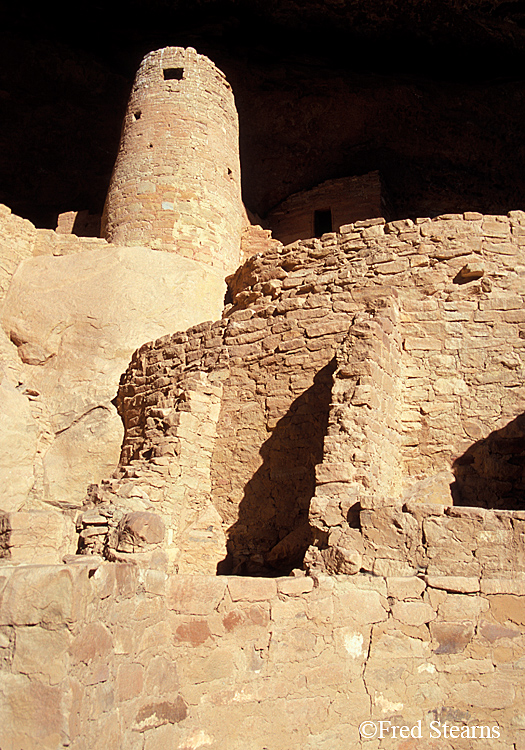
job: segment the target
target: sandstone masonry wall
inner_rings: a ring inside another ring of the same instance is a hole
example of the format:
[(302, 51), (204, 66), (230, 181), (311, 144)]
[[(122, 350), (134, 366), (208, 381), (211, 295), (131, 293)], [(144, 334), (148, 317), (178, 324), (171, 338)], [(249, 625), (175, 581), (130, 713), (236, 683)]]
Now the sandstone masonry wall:
[(382, 193), (382, 184), (378, 171), (360, 176), (355, 176), (327, 181), (311, 189), (294, 194), (271, 210), (266, 218), (267, 225), (271, 228), (273, 236), (285, 245), (300, 239), (306, 239), (316, 236), (316, 211), (329, 212), (333, 231), (338, 231), (341, 226), (357, 221), (386, 216), (386, 208)]
[(426, 502), (423, 494), (421, 502), (397, 503), (387, 507), (362, 509), (360, 515), (361, 545), (358, 549), (364, 554), (359, 561), (363, 568), (381, 575), (412, 575), (422, 570), (430, 575), (450, 575), (483, 576), (487, 578), (512, 578), (525, 572), (525, 511), (488, 510), (483, 508), (447, 506)]
[(324, 443), (323, 462), (316, 467), (316, 490), (310, 506), (309, 519), (316, 533), (316, 544), (309, 549), (306, 560), (309, 567), (335, 572), (354, 573), (361, 568), (362, 537), (359, 532), (361, 508), (369, 506), (378, 507), (391, 504), (391, 499), (399, 495), (402, 478), (400, 402), (401, 386), (399, 377), (400, 341), (396, 327), (399, 315), (395, 298), (391, 297), (375, 317), (365, 314), (357, 315), (342, 346), (338, 350), (328, 428)]
[[(12, 276), (20, 262), (26, 257), (30, 257), (33, 253), (36, 231), (35, 227), (30, 222), (12, 214), (6, 206), (0, 205), (0, 244), (2, 248), (2, 264), (0, 268), (0, 297), (4, 299)], [(8, 247), (9, 251), (5, 252)]]
[[(523, 435), (520, 416), (524, 410), (523, 363), (524, 332), (522, 275), (525, 214), (513, 211), (508, 217), (486, 217), (473, 213), (385, 224), (381, 218), (343, 226), (340, 232), (282, 247), (276, 245), (247, 261), (229, 281), (232, 302), (223, 319), (146, 345), (139, 350), (122, 382), (119, 401), (126, 429), (121, 465), (125, 467), (146, 454), (161, 455), (166, 430), (156, 410), (176, 399), (177, 381), (184, 373), (205, 372), (210, 383), (221, 383), (222, 395), (211, 464), (211, 501), (219, 513), (228, 538), (229, 556), (223, 571), (260, 573), (297, 565), (317, 530), (325, 535), (316, 542), (322, 549), (331, 528), (338, 534), (358, 526), (354, 508), (400, 507), (407, 501), (470, 504), (510, 509), (521, 507)], [(331, 516), (331, 522), (307, 520), (314, 491)], [(329, 483), (326, 472), (344, 472)], [(352, 428), (340, 414), (349, 409)], [(478, 493), (468, 487), (487, 488)], [(339, 360), (340, 372), (332, 379)]]
[[(525, 684), (525, 581), (464, 577), (383, 577), (370, 575), (268, 579), (203, 576), (168, 576), (160, 570), (87, 560), (85, 564), (61, 566), (4, 566), (0, 568), (0, 739), (2, 748), (94, 750), (165, 750), (206, 747), (216, 750), (330, 750), (429, 747), (452, 750), (481, 746), (498, 750), (523, 750), (525, 743), (523, 708)], [(421, 721), (421, 739), (391, 737), (363, 740), (358, 727), (366, 720), (412, 727)], [(470, 739), (444, 739), (444, 722), (470, 732)], [(475, 726), (498, 727), (499, 737), (473, 734)], [(431, 734), (431, 721), (442, 735)]]
[(222, 72), (208, 59), (191, 48), (168, 47), (148, 54), (143, 60), (135, 80), (123, 126), (121, 142), (102, 218), (102, 233), (109, 241), (126, 245), (145, 245), (175, 253), (233, 272), (240, 263), (240, 233), (246, 221), (240, 194), (240, 166), (238, 144), (238, 119), (232, 91)]
[(81, 252), (89, 248), (93, 249), (108, 245), (104, 240), (93, 238), (79, 238), (74, 235), (60, 235), (51, 230), (38, 229), (29, 221), (11, 213), (8, 207), (0, 204), (0, 243), (2, 263), (0, 267), (0, 299), (4, 298), (7, 293), (12, 277), (22, 261), (35, 255), (63, 255)]

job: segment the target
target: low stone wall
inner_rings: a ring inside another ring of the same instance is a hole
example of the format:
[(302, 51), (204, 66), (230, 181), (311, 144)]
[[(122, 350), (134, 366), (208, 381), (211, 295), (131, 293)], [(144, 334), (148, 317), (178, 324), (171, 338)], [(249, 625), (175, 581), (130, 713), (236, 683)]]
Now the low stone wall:
[(108, 246), (106, 240), (93, 237), (78, 237), (73, 234), (61, 234), (52, 230), (42, 229), (37, 229), (30, 221), (13, 214), (7, 206), (0, 204), (0, 255), (2, 262), (0, 268), (0, 300), (5, 297), (12, 277), (18, 266), (24, 259), (39, 255), (67, 255)]
[(0, 203), (0, 245), (2, 249), (2, 262), (0, 268), (0, 300), (5, 297), (12, 276), (20, 262), (25, 258), (32, 255), (37, 231), (32, 223), (12, 214), (9, 208)]
[(379, 576), (259, 578), (166, 576), (163, 571), (85, 560), (85, 564), (62, 566), (0, 566), (0, 746), (5, 750), (57, 750), (66, 746), (72, 750), (195, 750), (202, 747), (219, 750), (332, 750), (429, 747), (433, 750), (456, 750), (478, 747), (517, 750), (525, 749), (525, 581), (443, 576), (383, 577)]
[(4, 557), (11, 563), (36, 564), (41, 565), (61, 563), (65, 555), (74, 555), (78, 545), (78, 540), (73, 519), (71, 515), (49, 510), (32, 510), (7, 513), (0, 512), (0, 558)]
[(412, 501), (402, 505), (372, 508), (361, 510), (359, 519), (361, 535), (359, 550), (363, 553), (362, 564), (364, 568), (378, 574), (410, 575), (422, 571), (430, 575), (469, 576), (491, 578), (510, 578), (525, 575), (525, 511), (512, 511), (490, 510), (474, 507), (458, 507)]

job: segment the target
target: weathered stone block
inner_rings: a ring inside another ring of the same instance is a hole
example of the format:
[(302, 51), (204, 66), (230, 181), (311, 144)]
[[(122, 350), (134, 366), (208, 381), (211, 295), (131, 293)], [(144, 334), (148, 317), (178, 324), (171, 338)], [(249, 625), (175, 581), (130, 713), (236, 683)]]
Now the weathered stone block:
[(358, 550), (352, 549), (348, 549), (339, 545), (337, 545), (321, 551), (321, 555), (323, 564), (323, 571), (330, 574), (355, 575), (361, 569), (362, 563), (362, 555)]
[(407, 576), (403, 577), (387, 577), (387, 584), (388, 596), (401, 600), (420, 599), (422, 594), (426, 587), (424, 580), (415, 576)]
[(144, 668), (139, 664), (122, 664), (118, 670), (116, 681), (116, 687), (118, 700), (125, 701), (135, 698), (141, 694), (143, 688), (144, 678)]
[(204, 620), (191, 620), (190, 622), (181, 624), (176, 628), (175, 635), (176, 639), (182, 642), (186, 642), (192, 646), (199, 646), (206, 642), (212, 635), (208, 623)]
[(147, 665), (144, 682), (144, 689), (148, 695), (159, 695), (164, 696), (178, 691), (180, 686), (176, 663), (174, 661), (163, 656), (154, 656)]
[(481, 592), (484, 594), (512, 594), (514, 595), (525, 596), (525, 580), (513, 578), (489, 578), (485, 577), (481, 579)]
[(461, 704), (491, 711), (500, 709), (504, 709), (512, 705), (515, 699), (515, 687), (512, 681), (501, 677), (495, 678), (492, 675), (488, 676), (481, 676), (479, 681), (469, 681), (459, 684), (452, 689), (450, 696), (453, 705)]
[(175, 576), (170, 579), (168, 586), (167, 605), (169, 609), (193, 615), (207, 615), (213, 612), (223, 598), (226, 590), (227, 582), (225, 578), (209, 576), (185, 576)]
[(118, 532), (118, 550), (133, 552), (149, 545), (162, 543), (165, 535), (165, 525), (163, 521), (157, 514), (141, 511), (137, 511), (125, 515), (119, 523)]
[(89, 595), (88, 572), (83, 566), (27, 566), (10, 570), (0, 597), (0, 624), (31, 625), (73, 622), (83, 616)]
[(517, 596), (510, 594), (502, 594), (498, 595), (490, 595), (488, 599), (490, 603), (490, 611), (498, 622), (504, 623), (508, 621), (516, 623), (518, 625), (525, 625), (525, 596)]
[(64, 555), (74, 553), (77, 542), (74, 526), (72, 519), (61, 513), (53, 511), (35, 510), (8, 514), (11, 528), (9, 545), (11, 549), (11, 560), (16, 563), (57, 564), (61, 562)]
[(449, 593), (443, 603), (440, 604), (438, 610), (439, 618), (446, 621), (453, 621), (457, 622), (466, 621), (477, 621), (481, 613), (486, 612), (489, 608), (489, 602), (485, 599), (474, 595), (454, 594)]
[(427, 576), (427, 582), (428, 586), (435, 588), (458, 593), (473, 593), (480, 590), (480, 582), (478, 578), (453, 576)]
[(87, 665), (94, 661), (101, 659), (107, 659), (113, 648), (113, 641), (110, 631), (101, 623), (95, 622), (87, 625), (81, 630), (79, 634), (73, 641), (69, 650), (72, 659), (76, 662), (81, 662)]
[(278, 593), (291, 597), (298, 596), (311, 592), (314, 587), (314, 580), (310, 577), (303, 577), (293, 577), (277, 579), (277, 587)]
[(500, 639), (515, 638), (521, 636), (521, 631), (516, 629), (516, 630), (487, 621), (483, 621), (477, 631), (487, 640), (492, 644)]
[(275, 579), (265, 578), (239, 577), (236, 576), (228, 578), (227, 587), (233, 602), (242, 600), (251, 601), (261, 601), (271, 599), (277, 593), (277, 584)]
[(336, 612), (342, 617), (363, 625), (366, 624), (381, 622), (387, 619), (388, 606), (386, 599), (381, 594), (376, 591), (352, 587), (348, 586), (343, 589), (336, 592)]
[(13, 661), (13, 671), (28, 675), (34, 679), (54, 685), (58, 684), (67, 676), (69, 663), (67, 651), (71, 638), (68, 630), (46, 630), (40, 627), (22, 627), (17, 629), (16, 636), (16, 646)]
[(418, 626), (430, 622), (436, 618), (437, 614), (430, 604), (420, 601), (404, 601), (395, 603), (392, 608), (392, 614), (394, 618), (407, 625)]
[(0, 739), (1, 747), (10, 748), (22, 747), (26, 750), (54, 750), (61, 745), (64, 737), (67, 733), (67, 716), (61, 702), (62, 694), (60, 688), (36, 682), (30, 682), (25, 676), (4, 674), (0, 691)]
[(437, 641), (439, 645), (435, 650), (435, 654), (453, 654), (462, 652), (471, 640), (474, 634), (474, 626), (471, 624), (446, 622), (448, 623), (431, 623), (430, 628), (433, 640)]
[(175, 700), (170, 702), (166, 701), (154, 703), (149, 703), (142, 706), (138, 711), (135, 718), (135, 729), (140, 732), (144, 732), (151, 729), (167, 724), (176, 724), (184, 720), (188, 714), (187, 706), (180, 694)]

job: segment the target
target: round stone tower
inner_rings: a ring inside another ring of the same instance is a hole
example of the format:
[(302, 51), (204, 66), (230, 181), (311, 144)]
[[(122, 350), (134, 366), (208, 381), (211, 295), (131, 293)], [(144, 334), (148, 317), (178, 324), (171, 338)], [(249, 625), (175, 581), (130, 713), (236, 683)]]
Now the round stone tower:
[(144, 58), (135, 79), (123, 126), (119, 150), (105, 205), (102, 226), (103, 235), (108, 241), (124, 245), (143, 245), (176, 253), (232, 272), (240, 264), (240, 236), (245, 216), (241, 200), (237, 113), (231, 88), (224, 75), (209, 59), (190, 48), (169, 47), (152, 52)]

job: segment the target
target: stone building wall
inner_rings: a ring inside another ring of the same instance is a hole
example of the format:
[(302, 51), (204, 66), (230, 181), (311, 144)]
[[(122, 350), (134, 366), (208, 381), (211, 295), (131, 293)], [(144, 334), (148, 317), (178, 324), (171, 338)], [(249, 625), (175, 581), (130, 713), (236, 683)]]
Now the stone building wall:
[[(247, 261), (229, 281), (231, 300), (222, 320), (145, 345), (137, 352), (121, 384), (119, 402), (126, 429), (121, 464), (123, 468), (146, 456), (161, 454), (166, 431), (162, 409), (173, 407), (183, 373), (206, 372), (208, 382), (222, 385), (222, 397), (212, 452), (210, 501), (221, 516), (230, 554), (220, 570), (257, 574), (294, 568), (317, 533), (317, 548), (326, 548), (331, 530), (354, 537), (359, 521), (356, 508), (400, 507), (407, 501), (521, 508), (523, 439), (520, 416), (524, 410), (522, 286), (524, 213), (514, 211), (507, 217), (484, 217), (478, 213), (385, 224), (381, 218), (342, 227), (340, 232), (282, 247), (276, 245)], [(478, 494), (467, 488), (482, 486), (486, 489)]]
[[(299, 239), (306, 239), (317, 236), (328, 231), (338, 231), (340, 227), (356, 221), (379, 217), (386, 217), (386, 199), (379, 172), (372, 172), (364, 175), (348, 177), (327, 181), (309, 190), (304, 190), (289, 197), (269, 212), (266, 218), (266, 222), (274, 237), (286, 245)], [(318, 222), (320, 226), (327, 221), (332, 225), (328, 228), (316, 232)], [(319, 217), (318, 212), (325, 215)]]
[(136, 76), (123, 126), (120, 146), (104, 209), (101, 232), (110, 242), (126, 245), (144, 245), (173, 252), (231, 272), (236, 269), (240, 261), (240, 232), (246, 220), (240, 193), (240, 168), (238, 138), (238, 119), (232, 91), (222, 72), (208, 59), (191, 48), (168, 47), (148, 54), (144, 59)]
[(218, 576), (167, 576), (162, 570), (88, 561), (84, 565), (0, 567), (0, 745), (5, 749), (44, 750), (167, 750), (209, 747), (215, 750), (331, 750), (428, 747), (437, 750), (467, 750), (477, 746), (497, 750), (523, 750), (525, 743), (523, 708), (525, 684), (525, 584), (524, 580), (433, 576), (386, 577), (369, 575), (265, 579)]
[(19, 264), (23, 259), (32, 255), (34, 246), (36, 230), (30, 222), (12, 214), (6, 206), (0, 205), (0, 241), (2, 248), (9, 244), (9, 253), (3, 252), (2, 264), (0, 268), (0, 294), (2, 299), (4, 298), (13, 274)]
[[(420, 502), (397, 503), (381, 508), (366, 508), (360, 511), (360, 540), (358, 565), (379, 575), (413, 575), (422, 570), (431, 575), (460, 575), (491, 578), (521, 576), (525, 573), (525, 511), (505, 511), (471, 507), (445, 506), (430, 502), (424, 496)], [(322, 558), (345, 557), (347, 546), (340, 551), (341, 541), (335, 539), (336, 549), (330, 553), (321, 553)], [(318, 553), (309, 555), (312, 568), (326, 568)], [(355, 556), (351, 561), (356, 569)]]
[(336, 355), (337, 368), (334, 373), (328, 429), (324, 442), (323, 460), (316, 468), (316, 489), (310, 505), (309, 520), (315, 532), (315, 545), (310, 547), (305, 559), (307, 566), (332, 572), (355, 573), (362, 565), (363, 540), (360, 531), (361, 508), (386, 506), (399, 496), (403, 478), (402, 445), (400, 359), (401, 341), (396, 327), (399, 317), (398, 300), (394, 296), (380, 301), (385, 305), (373, 317), (363, 313), (356, 315), (345, 340)]
[(92, 214), (87, 210), (80, 210), (78, 211), (68, 211), (58, 215), (57, 225), (55, 230), (57, 234), (72, 234), (84, 237), (100, 237), (101, 231), (101, 214)]

